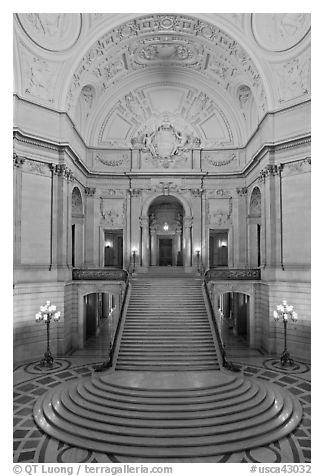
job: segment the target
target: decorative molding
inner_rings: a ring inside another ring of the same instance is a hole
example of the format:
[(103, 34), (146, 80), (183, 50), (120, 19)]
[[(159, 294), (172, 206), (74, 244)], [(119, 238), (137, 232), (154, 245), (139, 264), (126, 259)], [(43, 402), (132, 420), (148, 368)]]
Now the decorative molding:
[(128, 158), (126, 154), (120, 159), (105, 159), (99, 154), (96, 155), (97, 160), (101, 162), (103, 164), (110, 167), (117, 167), (123, 164), (124, 164), (127, 159)]
[(221, 189), (218, 189), (214, 190), (206, 190), (207, 198), (231, 198), (232, 196), (232, 192), (229, 190)]
[[(216, 167), (220, 167), (228, 165), (232, 162), (237, 160), (237, 157), (235, 153), (231, 152), (229, 155), (229, 158), (222, 160), (214, 160), (212, 155), (205, 155), (203, 156), (204, 160), (205, 160), (213, 166)], [(223, 156), (227, 154), (225, 153), (219, 152), (218, 155)]]
[(129, 21), (107, 32), (93, 43), (81, 60), (73, 75), (67, 97), (69, 109), (71, 108), (82, 86), (87, 84), (88, 77), (93, 76), (97, 78), (99, 88), (104, 92), (110, 87), (116, 84), (122, 73), (141, 70), (156, 61), (162, 62), (163, 58), (185, 68), (193, 69), (204, 77), (209, 79), (226, 91), (230, 82), (233, 78), (245, 76), (245, 83), (250, 84), (255, 99), (260, 110), (265, 112), (267, 108), (265, 91), (261, 75), (252, 59), (239, 43), (226, 33), (213, 24), (198, 19), (185, 14), (154, 14), (145, 15)]

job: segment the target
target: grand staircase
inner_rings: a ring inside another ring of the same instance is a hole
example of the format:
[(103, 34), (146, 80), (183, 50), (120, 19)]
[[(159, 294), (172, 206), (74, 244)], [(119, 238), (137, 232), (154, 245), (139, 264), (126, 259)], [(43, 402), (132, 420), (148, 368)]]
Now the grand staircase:
[(194, 370), (219, 370), (219, 365), (212, 331), (206, 310), (201, 287), (201, 279), (178, 271), (162, 278), (158, 273), (148, 276), (138, 276), (132, 283), (131, 295), (124, 326), (115, 370), (175, 371)]
[(141, 275), (132, 280), (131, 296), (125, 320), (121, 326), (118, 338), (119, 351), (113, 368), (108, 371), (66, 382), (50, 390), (38, 399), (34, 408), (34, 418), (38, 426), (51, 437), (75, 447), (83, 448), (118, 456), (119, 460), (151, 462), (168, 461), (207, 461), (212, 456), (263, 446), (278, 440), (292, 432), (298, 425), (302, 417), (302, 408), (297, 398), (282, 388), (271, 383), (223, 370), (220, 366), (215, 345), (216, 340), (206, 311), (199, 278), (174, 270)]

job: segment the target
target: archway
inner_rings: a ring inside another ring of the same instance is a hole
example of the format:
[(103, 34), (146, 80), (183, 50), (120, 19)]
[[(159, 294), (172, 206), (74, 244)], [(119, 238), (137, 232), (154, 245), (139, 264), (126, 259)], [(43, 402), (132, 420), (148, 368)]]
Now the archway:
[(142, 209), (141, 224), (141, 262), (143, 267), (154, 266), (181, 266), (190, 267), (192, 264), (192, 220), (191, 210), (188, 204), (180, 194), (171, 192), (173, 194), (165, 193), (164, 194), (158, 193), (153, 195), (144, 205)]
[(84, 213), (82, 196), (80, 191), (78, 187), (74, 187), (72, 191), (72, 223), (72, 235), (71, 233), (72, 241), (72, 254), (71, 261), (73, 267), (77, 267), (82, 266), (84, 259), (83, 245), (84, 223)]
[(183, 266), (183, 218), (184, 212), (183, 207), (179, 200), (172, 196), (159, 196), (151, 204), (148, 211), (149, 219), (150, 249), (150, 266)]
[(250, 198), (249, 206), (248, 225), (248, 242), (249, 246), (248, 250), (249, 262), (250, 267), (257, 267), (261, 266), (262, 261), (261, 242), (261, 231), (262, 233), (261, 224), (261, 192), (258, 186), (253, 188)]

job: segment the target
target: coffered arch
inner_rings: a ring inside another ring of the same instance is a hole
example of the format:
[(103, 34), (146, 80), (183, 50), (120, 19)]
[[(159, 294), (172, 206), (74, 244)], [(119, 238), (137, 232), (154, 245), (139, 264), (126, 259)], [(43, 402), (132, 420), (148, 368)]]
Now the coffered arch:
[(115, 89), (113, 94), (107, 97), (93, 110), (86, 140), (91, 144), (106, 147), (129, 147), (131, 137), (135, 135), (141, 126), (149, 121), (160, 121), (162, 116), (166, 113), (170, 119), (183, 121), (195, 130), (195, 134), (201, 138), (204, 147), (240, 145), (247, 139), (248, 133), (244, 123), (244, 117), (235, 111), (236, 105), (233, 99), (225, 97), (214, 90), (204, 81), (199, 81), (195, 73), (189, 73), (177, 68), (171, 78), (162, 79), (159, 70), (147, 72), (139, 72), (131, 78), (127, 78)]
[[(228, 104), (235, 102), (235, 88), (231, 85), (238, 83), (246, 84), (250, 88), (261, 119), (269, 108), (268, 92), (264, 73), (251, 54), (232, 34), (217, 26), (213, 16), (213, 24), (202, 19), (184, 14), (151, 14), (131, 18), (109, 30), (99, 29), (95, 42), (93, 36), (82, 56), (70, 70), (74, 73), (69, 75), (68, 85), (61, 97), (65, 102), (65, 107), (74, 120), (74, 113), (80, 92), (89, 82), (95, 81), (97, 90), (102, 94), (98, 94), (98, 104), (103, 104), (123, 82), (125, 78), (131, 82), (136, 80), (138, 71), (148, 75), (153, 71), (160, 74), (162, 80), (169, 79), (178, 71), (182, 71), (184, 76), (194, 76), (196, 81), (204, 81), (217, 97), (224, 98)], [(95, 129), (93, 123), (90, 128)]]

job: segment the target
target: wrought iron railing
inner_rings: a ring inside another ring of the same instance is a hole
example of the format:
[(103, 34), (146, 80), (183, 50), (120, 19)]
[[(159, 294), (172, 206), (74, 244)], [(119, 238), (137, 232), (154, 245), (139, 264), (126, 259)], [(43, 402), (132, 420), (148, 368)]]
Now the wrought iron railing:
[(95, 268), (81, 269), (74, 268), (72, 271), (72, 280), (81, 281), (89, 280), (90, 281), (94, 280), (121, 281), (126, 281), (128, 276), (128, 272), (126, 270), (122, 269)]
[(205, 272), (205, 278), (207, 282), (211, 281), (232, 280), (261, 280), (261, 270), (258, 268), (246, 268), (248, 269), (240, 268), (212, 268)]
[(227, 360), (225, 347), (224, 343), (222, 339), (213, 307), (210, 297), (207, 282), (207, 281), (204, 277), (203, 281), (203, 285), (207, 301), (208, 308), (211, 318), (215, 333), (217, 341), (221, 355), (222, 361), (222, 366), (227, 369), (235, 372), (239, 372), (241, 370), (239, 366)]

